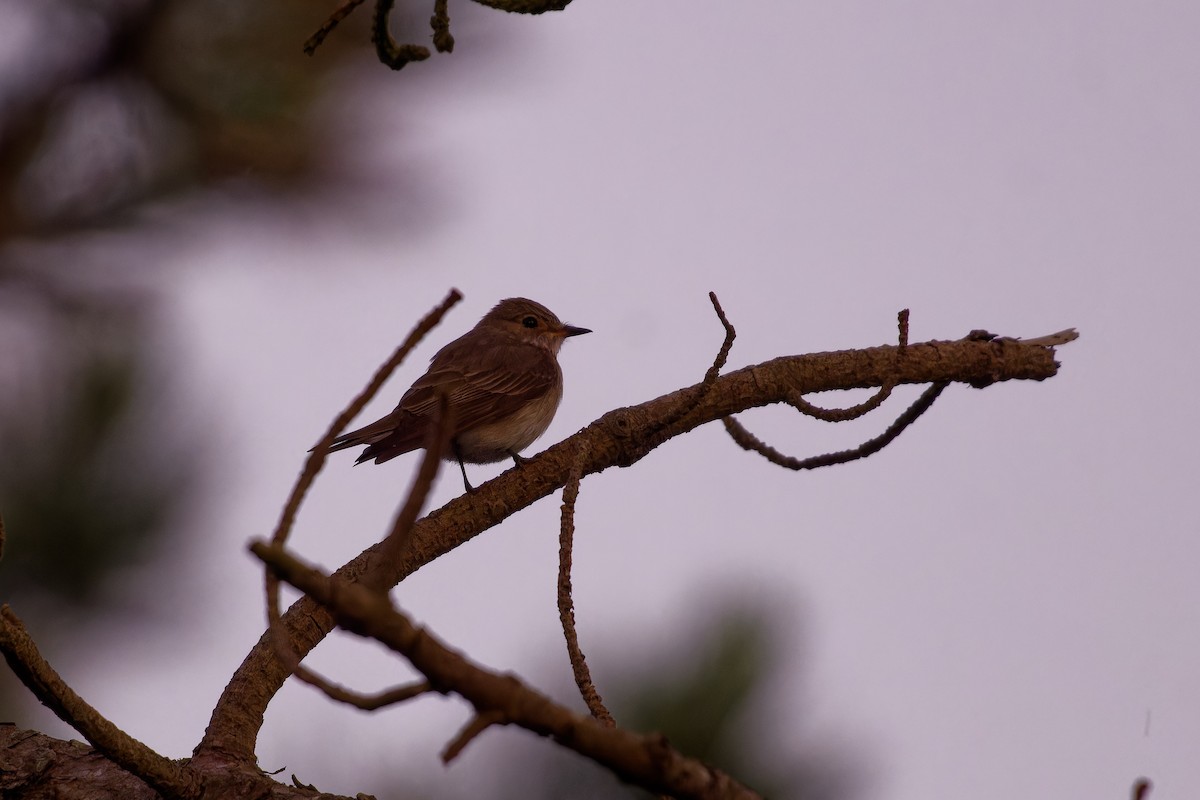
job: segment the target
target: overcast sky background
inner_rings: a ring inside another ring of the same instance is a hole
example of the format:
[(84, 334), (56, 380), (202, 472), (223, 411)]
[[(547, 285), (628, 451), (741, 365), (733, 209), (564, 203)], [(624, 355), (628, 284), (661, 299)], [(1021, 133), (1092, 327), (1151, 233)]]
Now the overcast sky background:
[[(193, 536), (172, 635), (93, 653), (75, 688), (135, 735), (174, 757), (190, 752), (225, 681), (262, 629), (260, 578), (243, 545), (269, 532), (307, 449), (418, 318), (455, 286), (466, 296), (360, 420), (385, 414), (435, 351), (504, 296), (527, 295), (594, 333), (564, 347), (565, 402), (536, 452), (618, 406), (640, 402), (700, 380), (722, 338), (705, 293), (716, 291), (738, 332), (729, 369), (783, 355), (893, 342), (897, 310), (912, 309), (912, 341), (958, 338), (974, 328), (1028, 338), (1075, 325), (1082, 338), (1058, 351), (1062, 372), (1050, 382), (950, 389), (927, 416), (882, 454), (848, 466), (797, 475), (738, 449), (717, 424), (672, 441), (632, 468), (586, 479), (578, 506), (574, 582), (579, 633), (601, 691), (612, 666), (703, 619), (723, 599), (763, 600), (793, 622), (785, 642), (795, 678), (777, 692), (795, 741), (848, 743), (870, 771), (870, 798), (1124, 798), (1136, 776), (1150, 775), (1162, 800), (1200, 796), (1200, 517), (1196, 509), (1196, 261), (1200, 240), (1200, 7), (1188, 2), (699, 3), (578, 0), (564, 12), (529, 18), (451, 3), (460, 54), (483, 25), (516, 42), (443, 92), (459, 53), (344, 86), (336, 112), (364, 130), (360, 170), (422, 163), (445, 222), (418, 232), (376, 207), (371, 225), (232, 218), (217, 234), (195, 237), (162, 287), (196, 408), (208, 415), (220, 465), (216, 490)], [(482, 663), (545, 680), (548, 663), (569, 674), (554, 605), (559, 501), (548, 498), (408, 579), (394, 594), (422, 623)], [(360, 772), (378, 766), (443, 774), (435, 755), (467, 717), (462, 703), (433, 699), (367, 717), (291, 684), (271, 703), (259, 753), (265, 769), (285, 766), (330, 791), (366, 791)], [(380, 537), (418, 459), (354, 469), (343, 453), (332, 458), (300, 518), (293, 544), (307, 557), (334, 568)], [(777, 408), (744, 415), (744, 423), (784, 451), (803, 456), (851, 446), (880, 432), (919, 390), (910, 389), (858, 424), (829, 426)], [(311, 660), (343, 682), (369, 687), (400, 682), (406, 673), (376, 648), (330, 641)], [(433, 507), (462, 492), (456, 469), (442, 473)], [(474, 743), (462, 763), (485, 757), (501, 730)], [(468, 769), (452, 766), (443, 779), (461, 788)], [(505, 467), (473, 467), (477, 480)]]

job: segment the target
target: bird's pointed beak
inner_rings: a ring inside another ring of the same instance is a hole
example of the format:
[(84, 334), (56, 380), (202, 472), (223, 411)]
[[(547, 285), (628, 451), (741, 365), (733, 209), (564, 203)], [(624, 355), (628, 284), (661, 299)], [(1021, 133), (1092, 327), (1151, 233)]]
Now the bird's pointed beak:
[(591, 333), (591, 329), (589, 329), (568, 325), (563, 325), (563, 333), (564, 337), (568, 337)]

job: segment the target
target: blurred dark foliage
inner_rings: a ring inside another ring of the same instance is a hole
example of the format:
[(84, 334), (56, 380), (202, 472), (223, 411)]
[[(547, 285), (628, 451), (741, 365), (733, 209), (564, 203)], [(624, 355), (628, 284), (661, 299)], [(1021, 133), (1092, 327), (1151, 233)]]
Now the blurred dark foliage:
[[(818, 746), (795, 737), (802, 721), (780, 715), (793, 712), (796, 704), (780, 701), (780, 691), (795, 690), (798, 677), (787, 673), (781, 645), (794, 634), (796, 619), (784, 620), (775, 608), (731, 597), (724, 602), (707, 603), (712, 615), (700, 626), (654, 652), (639, 653), (616, 667), (617, 676), (597, 677), (598, 687), (620, 725), (635, 731), (660, 731), (682, 752), (728, 772), (766, 797), (788, 800), (848, 800), (865, 790), (856, 756), (832, 744)], [(571, 753), (530, 738), (506, 747), (493, 797), (502, 800), (624, 800), (653, 797), (646, 792), (623, 785), (612, 774)]]
[(306, 116), (329, 70), (342, 60), (357, 37), (330, 38), (320, 60), (304, 58), (298, 46), (329, 11), (329, 3), (313, 0), (40, 0), (36, 3), (10, 3), (3, 9), (7, 30), (0, 42), (8, 51), (0, 84), (0, 243), (21, 236), (57, 237), (81, 229), (126, 224), (152, 200), (197, 190), (243, 174), (282, 186), (304, 182), (320, 170), (320, 142)]
[[(9, 379), (0, 413), (0, 500), (9, 534), (5, 557), (0, 564), (0, 599), (18, 598), (25, 611), (67, 610), (75, 620), (103, 607), (103, 584), (110, 573), (137, 564), (148, 545), (179, 522), (179, 508), (195, 485), (207, 452), (196, 436), (184, 426), (173, 427), (163, 385), (167, 371), (152, 350), (152, 324), (133, 298), (71, 304), (43, 297), (27, 297), (24, 311), (7, 310), (22, 319), (25, 334), (46, 325), (45, 336), (24, 342), (29, 360)], [(51, 302), (55, 309), (32, 320), (28, 307)]]
[[(9, 530), (0, 570), (0, 602), (12, 602), (42, 641), (70, 647), (82, 625), (119, 611), (122, 625), (149, 621), (130, 619), (128, 576), (168, 550), (169, 534), (185, 533), (221, 430), (219, 419), (197, 420), (197, 412), (218, 413), (210, 402), (187, 402), (178, 377), (189, 365), (171, 346), (176, 332), (161, 308), (180, 257), (197, 243), (229, 229), (308, 230), (314, 221), (345, 228), (383, 223), (394, 236), (424, 230), (441, 217), (429, 165), (409, 158), (374, 160), (381, 144), (407, 157), (395, 112), (376, 103), (386, 71), (374, 60), (366, 11), (347, 19), (312, 59), (301, 46), (337, 6), (331, 0), (0, 0), (0, 509)], [(428, 9), (421, 14), (393, 14), (395, 33), (429, 36)], [(467, 21), (475, 58), (509, 45)], [(187, 569), (186, 557), (154, 561), (154, 580), (174, 586), (169, 570)], [(456, 56), (441, 75), (460, 75), (470, 59)], [(160, 622), (171, 610), (153, 609)]]
[(330, 9), (319, 0), (43, 0), (0, 6), (0, 218), (0, 506), (9, 530), (7, 551), (0, 565), (0, 598), (72, 607), (74, 621), (104, 610), (102, 588), (110, 572), (140, 562), (165, 532), (179, 525), (178, 513), (198, 484), (204, 449), (187, 420), (194, 408), (171, 407), (175, 366), (147, 276), (160, 271), (175, 234), (161, 223), (161, 209), (190, 201), (192, 209), (234, 178), (274, 192), (278, 202), (325, 187), (323, 143), (307, 116), (329, 70), (346, 57), (347, 47), (333, 40), (318, 64), (300, 54), (300, 43)]

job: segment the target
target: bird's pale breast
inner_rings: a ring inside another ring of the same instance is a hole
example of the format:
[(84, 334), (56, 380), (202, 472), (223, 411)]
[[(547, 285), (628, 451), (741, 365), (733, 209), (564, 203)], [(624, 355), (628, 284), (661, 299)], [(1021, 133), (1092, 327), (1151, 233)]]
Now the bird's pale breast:
[(514, 413), (499, 421), (477, 426), (458, 435), (456, 440), (462, 459), (469, 463), (493, 463), (505, 459), (529, 446), (545, 432), (554, 416), (562, 396), (561, 380), (541, 397), (526, 402)]

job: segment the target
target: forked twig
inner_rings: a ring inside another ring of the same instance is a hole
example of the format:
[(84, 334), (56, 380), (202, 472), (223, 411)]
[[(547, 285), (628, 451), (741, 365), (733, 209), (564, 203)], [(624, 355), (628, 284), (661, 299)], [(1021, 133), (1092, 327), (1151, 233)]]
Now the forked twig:
[(940, 393), (949, 385), (945, 382), (939, 382), (932, 385), (879, 436), (867, 441), (853, 449), (800, 459), (785, 455), (754, 436), (732, 416), (724, 417), (722, 421), (733, 440), (744, 449), (756, 452), (778, 466), (794, 470), (812, 469), (840, 464), (866, 457), (878, 452), (897, 438), (905, 429), (930, 408)]
[[(405, 340), (379, 368), (365, 387), (333, 421), (325, 434), (309, 453), (302, 471), (290, 493), (271, 538), (272, 543), (281, 544), (287, 540), (300, 506), (326, 459), (332, 441), (375, 395), (392, 373), (430, 330), (438, 324), (447, 311), (463, 298), (456, 288), (451, 290), (441, 304), (430, 312), (414, 327)], [(279, 617), (278, 582), (268, 569), (265, 575), (268, 624), (275, 624)]]
[(576, 457), (568, 481), (564, 487), (561, 515), (558, 582), (557, 595), (559, 614), (575, 681), (583, 699), (594, 717), (609, 728), (615, 726), (615, 721), (605, 705), (592, 680), (584, 654), (579, 646), (574, 614), (571, 577), (575, 506), (578, 496), (583, 464), (590, 448), (585, 445)]
[[(453, 428), (455, 416), (446, 396), (442, 393), (438, 398), (437, 413), (427, 433), (421, 464), (403, 505), (397, 513), (390, 530), (381, 547), (381, 559), (397, 560), (403, 555), (412, 527), (424, 504), (448, 446)], [(431, 689), (414, 692), (405, 687), (370, 695), (349, 690), (301, 664), (301, 658), (294, 650), (282, 625), (277, 620), (269, 627), (274, 640), (277, 657), (290, 668), (296, 678), (320, 690), (332, 700), (349, 704), (365, 710), (370, 710), (408, 699)], [(375, 584), (368, 577), (363, 584), (379, 591), (386, 591), (387, 587)]]
[(726, 362), (736, 336), (736, 331), (728, 319), (715, 293), (710, 291), (708, 296), (725, 331), (725, 336), (716, 356), (701, 382), (693, 389), (685, 402), (680, 404), (671, 414), (665, 416), (656, 426), (657, 431), (665, 430), (672, 426), (700, 404), (710, 392)]
[[(708, 370), (701, 385), (703, 393), (707, 394), (726, 362), (736, 335), (736, 330), (729, 321), (715, 293), (710, 290), (709, 298), (720, 321), (725, 331), (725, 337), (712, 366)], [(700, 399), (704, 399), (702, 394)]]
[[(810, 469), (844, 463), (871, 455), (886, 446), (929, 407), (947, 384), (943, 383), (932, 386), (881, 435), (849, 450), (802, 459), (786, 456), (757, 438), (732, 416), (722, 419), (727, 431), (739, 446), (758, 453), (777, 465), (795, 470)], [(903, 308), (897, 315), (898, 343), (895, 353), (896, 369), (882, 384), (879, 390), (863, 403), (844, 409), (824, 409), (805, 401), (799, 391), (789, 391), (785, 401), (804, 414), (824, 421), (841, 422), (859, 418), (879, 407), (890, 395), (898, 382), (899, 367), (908, 350), (910, 311)]]

